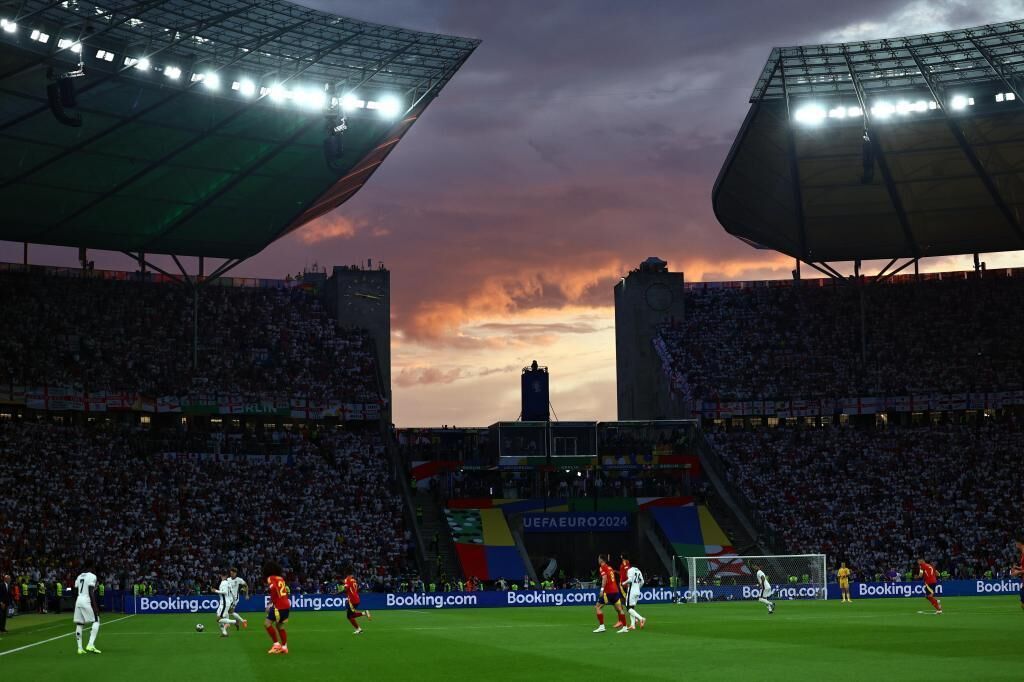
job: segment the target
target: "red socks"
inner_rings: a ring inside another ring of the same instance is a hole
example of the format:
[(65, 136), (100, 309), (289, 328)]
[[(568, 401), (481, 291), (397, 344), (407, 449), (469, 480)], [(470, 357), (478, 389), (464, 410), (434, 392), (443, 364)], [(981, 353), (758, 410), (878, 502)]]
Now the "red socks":
[(928, 595), (927, 598), (928, 600), (937, 611), (941, 610), (941, 607), (937, 601), (934, 596), (933, 596)]
[(356, 616), (352, 616), (354, 617), (349, 617), (348, 620), (350, 622), (354, 629), (359, 629), (359, 627), (355, 619)]
[(356, 618), (364, 616), (363, 612), (358, 611), (354, 611), (352, 617), (352, 618)]
[(287, 635), (286, 630), (282, 627), (277, 627), (280, 635), (281, 646), (287, 646)]
[(597, 612), (597, 617), (599, 624), (604, 625), (604, 616), (602, 612)]
[(274, 626), (266, 626), (265, 628), (273, 643), (278, 643), (278, 638)]

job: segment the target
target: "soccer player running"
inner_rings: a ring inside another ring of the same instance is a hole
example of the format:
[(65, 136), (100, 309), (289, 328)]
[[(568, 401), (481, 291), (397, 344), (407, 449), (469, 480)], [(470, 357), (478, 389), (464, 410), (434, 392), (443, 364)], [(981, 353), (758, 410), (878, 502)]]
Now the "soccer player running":
[[(95, 643), (100, 628), (99, 607), (97, 596), (97, 577), (93, 572), (84, 571), (77, 576), (75, 583), (77, 597), (74, 612), (75, 634), (78, 654), (90, 653), (101, 654), (100, 650), (96, 648)], [(84, 626), (90, 623), (92, 624), (88, 645), (83, 650), (82, 641)]]
[(775, 609), (775, 603), (769, 599), (774, 593), (771, 583), (762, 569), (761, 565), (757, 563), (751, 564), (756, 571), (756, 579), (761, 592), (758, 601), (766, 605), (769, 614), (773, 613)]
[(599, 625), (593, 632), (605, 632), (604, 615), (602, 609), (604, 605), (613, 605), (618, 615), (616, 626), (620, 633), (628, 631), (625, 620), (621, 596), (616, 580), (615, 571), (603, 556), (599, 555), (598, 559), (600, 576), (602, 585), (598, 600), (595, 606), (596, 614)]
[(1019, 563), (1017, 567), (1011, 567), (1010, 571), (1010, 575), (1022, 578), (1020, 594), (1021, 609), (1024, 609), (1024, 534), (1020, 534), (1015, 541), (1016, 549), (1021, 553)]
[(921, 557), (918, 562), (920, 568), (915, 578), (923, 578), (924, 582), (924, 595), (934, 608), (936, 616), (942, 613), (941, 602), (935, 598), (935, 587), (937, 583), (937, 572), (933, 565), (929, 564)]
[(287, 635), (285, 628), (289, 615), (290, 608), (289, 589), (282, 576), (283, 568), (276, 562), (269, 560), (264, 563), (263, 570), (271, 601), (266, 613), (266, 617), (264, 622), (265, 628), (273, 643), (267, 654), (288, 654)]
[(842, 562), (840, 567), (837, 572), (837, 577), (842, 597), (841, 603), (852, 603), (852, 600), (850, 596), (850, 587), (849, 582), (851, 571), (847, 567), (845, 562)]
[(217, 620), (221, 633), (221, 637), (228, 637), (227, 627), (235, 623), (234, 618), (230, 614), (230, 610), (232, 606), (232, 584), (227, 572), (222, 571), (220, 575), (221, 581), (218, 588), (211, 591), (219, 596), (219, 601), (217, 611)]
[(347, 601), (346, 606), (346, 615), (348, 620), (354, 629), (353, 634), (357, 635), (362, 633), (362, 629), (356, 621), (357, 618), (365, 616), (368, 620), (372, 620), (372, 616), (368, 610), (359, 611), (360, 598), (358, 588), (358, 583), (353, 575), (353, 566), (349, 563), (345, 568), (346, 577), (343, 583)]
[(229, 582), (231, 591), (228, 608), (228, 617), (233, 619), (236, 630), (248, 627), (248, 621), (235, 611), (239, 603), (239, 592), (243, 590), (248, 598), (248, 586), (245, 580), (239, 577), (237, 568), (232, 567), (229, 572)]
[(644, 577), (640, 569), (630, 564), (627, 556), (623, 554), (619, 556), (623, 560), (619, 570), (625, 570), (625, 577), (621, 579), (621, 584), (625, 587), (627, 607), (630, 620), (629, 630), (635, 630), (638, 622), (642, 630), (646, 623), (646, 619), (639, 614), (635, 608), (639, 600), (641, 590), (644, 584)]

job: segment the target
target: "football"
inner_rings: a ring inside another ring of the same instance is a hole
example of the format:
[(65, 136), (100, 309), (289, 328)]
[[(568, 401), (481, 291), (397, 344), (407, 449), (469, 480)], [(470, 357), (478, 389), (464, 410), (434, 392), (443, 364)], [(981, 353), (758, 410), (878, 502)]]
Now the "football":
[(203, 624), (199, 623), (201, 624), (196, 624), (195, 628), (197, 632), (203, 632), (205, 628)]

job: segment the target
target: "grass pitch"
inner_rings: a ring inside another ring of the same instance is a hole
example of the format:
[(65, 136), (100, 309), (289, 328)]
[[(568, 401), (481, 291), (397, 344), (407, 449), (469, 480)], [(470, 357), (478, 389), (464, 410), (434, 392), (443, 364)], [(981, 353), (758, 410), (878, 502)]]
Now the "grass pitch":
[[(945, 614), (935, 617), (925, 599), (870, 599), (847, 605), (836, 602), (781, 602), (773, 616), (756, 602), (642, 606), (649, 625), (641, 632), (592, 634), (596, 623), (592, 607), (379, 611), (356, 637), (341, 612), (293, 612), (288, 628), (290, 655), (267, 656), (270, 641), (262, 627), (262, 614), (248, 614), (250, 627), (221, 640), (213, 615), (105, 616), (97, 644), (103, 654), (77, 656), (70, 615), (18, 617), (7, 622), (11, 634), (0, 637), (0, 680), (122, 680), (163, 681), (247, 680), (290, 681), (355, 679), (366, 680), (598, 680), (602, 679), (727, 680), (1024, 680), (1024, 615), (1015, 596), (944, 599)], [(193, 631), (197, 621), (207, 626), (203, 634)]]

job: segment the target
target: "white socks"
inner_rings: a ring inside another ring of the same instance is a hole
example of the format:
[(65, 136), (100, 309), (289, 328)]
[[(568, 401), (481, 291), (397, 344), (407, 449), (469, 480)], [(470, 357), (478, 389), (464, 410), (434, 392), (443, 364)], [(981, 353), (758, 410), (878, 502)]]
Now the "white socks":
[(239, 623), (245, 623), (245, 619), (237, 612), (232, 614), (233, 619)]
[(767, 606), (771, 606), (771, 602), (767, 599), (762, 597), (757, 600)]
[(630, 616), (631, 626), (635, 627), (636, 621), (644, 619), (635, 609), (631, 607), (628, 612)]
[(82, 642), (83, 626), (76, 624), (75, 636), (77, 644), (79, 650), (83, 649)]
[(89, 640), (89, 647), (94, 646), (100, 627), (100, 621), (96, 620), (93, 624), (91, 630)]

